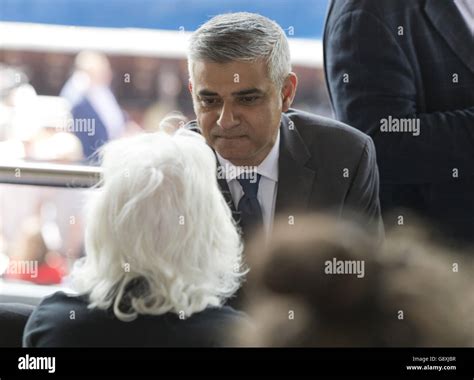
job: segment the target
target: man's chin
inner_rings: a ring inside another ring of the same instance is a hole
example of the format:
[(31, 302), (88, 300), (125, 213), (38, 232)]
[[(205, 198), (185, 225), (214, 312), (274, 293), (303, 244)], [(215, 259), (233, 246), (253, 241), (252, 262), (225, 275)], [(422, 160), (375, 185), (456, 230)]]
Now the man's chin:
[(221, 157), (230, 162), (234, 165), (237, 166), (245, 165), (245, 162), (249, 159), (246, 157), (230, 152), (222, 152), (217, 151)]
[(214, 140), (213, 148), (223, 157), (227, 159), (234, 158), (239, 158), (241, 159), (247, 156), (247, 154), (250, 150), (248, 138), (244, 137), (232, 138), (221, 138), (219, 137)]
[(220, 150), (216, 149), (217, 153), (223, 158), (228, 161), (230, 161), (233, 165), (237, 166), (241, 166), (245, 165), (249, 161), (249, 157), (244, 155), (243, 156), (241, 152), (237, 152), (230, 150)]

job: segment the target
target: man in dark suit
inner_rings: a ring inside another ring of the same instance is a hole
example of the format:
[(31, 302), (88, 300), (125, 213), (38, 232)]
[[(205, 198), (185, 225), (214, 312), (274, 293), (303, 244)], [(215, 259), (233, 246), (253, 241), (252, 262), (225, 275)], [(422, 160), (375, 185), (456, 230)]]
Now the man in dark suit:
[(97, 152), (100, 147), (109, 141), (123, 136), (126, 128), (130, 127), (127, 123), (126, 116), (121, 109), (110, 87), (112, 82), (113, 73), (108, 58), (102, 53), (91, 51), (82, 51), (75, 58), (75, 70), (62, 89), (60, 95), (69, 101), (71, 105), (74, 124), (71, 129), (81, 142), (85, 161), (91, 164), (98, 164)]
[[(365, 0), (355, 1), (333, 0), (329, 6), (324, 35), (325, 66), (327, 83), (336, 118), (372, 136), (376, 146), (381, 179), (381, 203), (383, 212), (396, 208), (411, 208), (442, 230), (445, 238), (461, 241), (474, 241), (474, 57), (473, 50), (474, 2), (461, 0)], [(386, 224), (403, 224), (403, 212), (393, 214), (393, 219), (384, 218)]]
[(260, 223), (270, 233), (275, 214), (287, 214), (289, 224), (297, 224), (294, 215), (302, 211), (328, 211), (344, 218), (358, 212), (382, 234), (382, 227), (378, 194), (378, 174), (373, 143), (369, 137), (346, 125), (326, 118), (290, 109), (297, 86), (297, 77), (291, 70), (288, 42), (282, 29), (274, 22), (262, 16), (248, 13), (237, 13), (216, 16), (198, 29), (192, 36), (188, 59), (190, 76), (189, 88), (191, 92), (197, 120), (188, 124), (188, 128), (199, 130), (216, 153), (219, 165), (218, 176), (222, 191), (234, 213), (234, 217), (240, 222), (246, 239)]
[(95, 154), (100, 147), (109, 141), (109, 136), (106, 128), (100, 117), (86, 96), (80, 102), (73, 107), (72, 111), (73, 119), (75, 124), (74, 133), (79, 139), (81, 143), (85, 160), (91, 163), (97, 163), (98, 158)]

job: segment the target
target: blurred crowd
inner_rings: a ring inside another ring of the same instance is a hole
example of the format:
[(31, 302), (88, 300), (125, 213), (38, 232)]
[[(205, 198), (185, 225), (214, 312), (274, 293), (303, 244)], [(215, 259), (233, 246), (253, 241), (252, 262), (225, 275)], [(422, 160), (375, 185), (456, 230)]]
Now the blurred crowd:
[[(187, 79), (175, 64), (161, 62), (156, 79), (157, 99), (151, 101), (141, 114), (130, 115), (118, 100), (121, 94), (114, 82), (130, 83), (133, 79), (134, 89), (130, 90), (136, 98), (147, 96), (150, 85), (144, 75), (152, 69), (144, 60), (137, 69), (124, 74), (113, 72), (109, 57), (102, 53), (94, 51), (83, 51), (76, 55), (69, 77), (56, 95), (43, 95), (33, 86), (29, 77), (31, 71), (23, 65), (11, 65), (0, 62), (0, 161), (4, 163), (19, 161), (66, 164), (97, 165), (97, 150), (107, 142), (122, 137), (160, 129), (170, 132), (180, 128), (192, 115), (192, 109), (187, 91)], [(44, 266), (56, 273), (46, 278), (8, 273), (3, 265), (4, 277), (15, 278), (40, 283), (59, 283), (77, 257), (82, 256), (82, 203), (84, 196), (84, 190), (44, 188), (1, 184), (0, 255), (5, 263), (10, 259), (29, 260), (39, 256)], [(314, 89), (322, 86), (301, 85), (301, 108), (311, 107), (306, 102), (313, 97)], [(53, 270), (45, 259), (51, 252), (55, 254), (62, 269)], [(310, 104), (318, 104), (320, 114), (329, 113), (327, 98)], [(53, 210), (46, 218), (44, 209)], [(56, 227), (52, 229), (44, 226), (48, 223)]]
[[(108, 141), (141, 131), (140, 127), (130, 121), (120, 107), (111, 89), (112, 72), (108, 58), (100, 53), (85, 51), (77, 55), (72, 75), (64, 85), (59, 97), (39, 95), (30, 83), (25, 73), (12, 67), (0, 66), (0, 161), (7, 164), (20, 161), (68, 164), (95, 164), (95, 152)], [(0, 232), (2, 244), (0, 250), (4, 263), (2, 272), (6, 278), (24, 280), (42, 284), (59, 284), (76, 258), (82, 255), (82, 202), (85, 191), (78, 190), (7, 185), (1, 185), (0, 194), (2, 228)], [(9, 259), (14, 262), (38, 262), (38, 272), (33, 274), (26, 271), (11, 270), (13, 262), (7, 264)]]

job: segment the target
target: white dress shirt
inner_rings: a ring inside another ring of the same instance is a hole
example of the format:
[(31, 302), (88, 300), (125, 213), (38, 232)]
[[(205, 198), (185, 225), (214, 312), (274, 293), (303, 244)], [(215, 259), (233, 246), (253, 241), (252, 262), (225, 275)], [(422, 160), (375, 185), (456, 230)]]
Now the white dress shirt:
[[(280, 131), (279, 131), (274, 145), (266, 157), (257, 168), (257, 173), (261, 175), (257, 196), (262, 212), (264, 227), (268, 235), (273, 225), (278, 185), (278, 168), (280, 137)], [(229, 170), (226, 178), (232, 197), (236, 210), (240, 200), (244, 194), (242, 187), (236, 178), (239, 172), (236, 168), (235, 170)], [(231, 162), (225, 159), (216, 152), (220, 165), (227, 168), (235, 167)]]

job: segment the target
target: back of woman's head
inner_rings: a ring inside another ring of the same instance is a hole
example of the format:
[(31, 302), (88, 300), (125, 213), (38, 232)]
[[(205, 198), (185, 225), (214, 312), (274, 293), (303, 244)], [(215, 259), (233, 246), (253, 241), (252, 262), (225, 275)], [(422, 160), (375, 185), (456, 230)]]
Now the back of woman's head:
[(214, 154), (199, 134), (182, 130), (172, 136), (164, 133), (145, 134), (108, 143), (102, 150), (103, 179), (87, 206), (86, 259), (76, 267), (73, 275), (75, 287), (81, 292), (88, 293), (91, 307), (108, 308), (113, 304), (115, 313), (121, 320), (132, 320), (139, 314), (183, 313), (188, 316), (209, 306), (218, 306), (238, 289), (241, 277), (241, 242), (229, 209), (219, 189), (216, 178), (216, 163)]
[(287, 220), (276, 221), (273, 238), (269, 243), (255, 242), (245, 254), (251, 270), (248, 281), (250, 291), (244, 308), (254, 319), (257, 331), (239, 330), (236, 343), (241, 345), (262, 346), (318, 346), (322, 347), (381, 346), (468, 346), (474, 344), (472, 326), (474, 307), (474, 288), (472, 282), (473, 264), (451, 250), (430, 243), (422, 229), (417, 229), (389, 234), (383, 246), (379, 246), (374, 238), (358, 225), (323, 216), (295, 216), (296, 225), (288, 225)]

